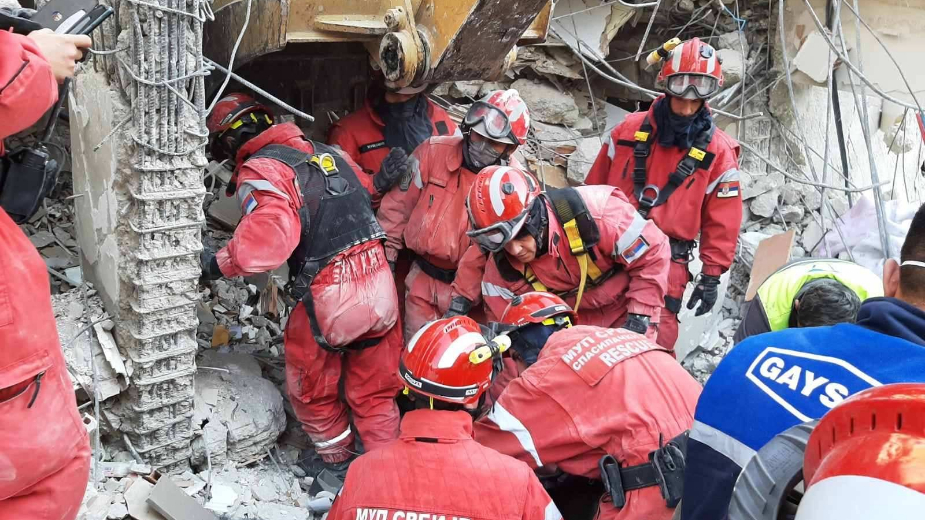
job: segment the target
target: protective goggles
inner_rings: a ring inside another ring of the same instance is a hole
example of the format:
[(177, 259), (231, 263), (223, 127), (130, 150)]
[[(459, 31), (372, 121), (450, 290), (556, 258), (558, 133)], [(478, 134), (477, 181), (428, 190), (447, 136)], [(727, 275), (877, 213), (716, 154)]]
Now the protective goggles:
[(674, 96), (686, 99), (703, 99), (715, 93), (718, 87), (718, 81), (715, 77), (703, 74), (675, 74), (668, 78), (666, 84), (666, 91)]
[(510, 139), (512, 143), (517, 143), (518, 141), (513, 131), (507, 116), (502, 110), (486, 102), (476, 101), (470, 108), (466, 114), (464, 120), (465, 126), (471, 128), (481, 122), (483, 123), (488, 137), (495, 139)]
[[(494, 253), (501, 251), (510, 240), (516, 237), (525, 223), (528, 211), (511, 220), (500, 222), (484, 228), (475, 230), (468, 231), (467, 235), (485, 250)], [(470, 221), (473, 220), (470, 213)]]

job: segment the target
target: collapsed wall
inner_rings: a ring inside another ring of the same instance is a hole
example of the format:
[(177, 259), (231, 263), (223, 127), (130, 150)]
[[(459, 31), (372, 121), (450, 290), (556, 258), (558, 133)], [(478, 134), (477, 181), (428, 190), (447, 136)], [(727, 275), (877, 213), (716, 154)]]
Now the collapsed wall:
[(101, 290), (109, 314), (114, 318), (119, 346), (132, 369), (130, 389), (122, 394), (120, 429), (143, 460), (155, 466), (185, 465), (190, 455), (197, 324), (195, 309), (199, 272), (200, 231), (203, 221), (201, 172), (206, 163), (203, 150), (206, 133), (202, 116), (205, 104), (202, 28), (208, 6), (203, 0), (128, 0), (115, 2), (116, 15), (105, 23), (95, 47), (113, 49), (114, 53), (95, 56), (94, 69), (77, 76), (70, 102), (74, 190), (79, 197), (77, 225), (84, 272)]

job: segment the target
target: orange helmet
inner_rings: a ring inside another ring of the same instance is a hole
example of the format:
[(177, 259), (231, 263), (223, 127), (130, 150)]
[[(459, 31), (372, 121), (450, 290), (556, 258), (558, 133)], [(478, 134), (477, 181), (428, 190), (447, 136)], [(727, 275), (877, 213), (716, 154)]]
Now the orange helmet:
[(240, 120), (247, 115), (256, 112), (263, 112), (268, 115), (272, 113), (268, 107), (256, 101), (256, 99), (249, 95), (244, 93), (231, 93), (219, 100), (208, 117), (207, 122), (207, 128), (210, 135), (220, 133), (232, 127), (234, 123)]
[(416, 392), (441, 401), (464, 405), (476, 405), (491, 383), (495, 368), (494, 362), (507, 347), (508, 343), (485, 341), (477, 322), (465, 316), (434, 320), (420, 329), (411, 339), (401, 355), (398, 374), (404, 385)]
[(853, 396), (834, 408), (823, 417), (810, 436), (805, 454), (803, 475), (807, 490), (797, 514), (797, 520), (814, 520), (834, 518), (841, 520), (908, 520), (921, 518), (925, 507), (925, 383), (903, 383), (871, 388)]
[(721, 62), (713, 47), (696, 37), (682, 43), (669, 52), (659, 73), (656, 80), (656, 85), (670, 95), (687, 99), (704, 99), (715, 93), (723, 84), (723, 77), (721, 67)]
[(531, 175), (516, 168), (508, 166), (490, 166), (483, 169), (478, 175), (469, 192), (466, 203), (472, 230), (466, 233), (484, 249), (491, 252), (499, 251), (520, 232), (530, 208), (541, 192), (538, 181)]
[(485, 137), (501, 142), (516, 145), (520, 145), (524, 143), (530, 127), (530, 120), (529, 109), (517, 91), (513, 89), (494, 91), (472, 104), (464, 117), (462, 127), (463, 131), (471, 130)]
[(563, 323), (567, 318), (569, 326), (577, 324), (577, 313), (558, 296), (547, 292), (529, 292), (514, 297), (505, 310), (501, 318), (501, 323), (516, 329), (527, 325), (540, 323), (550, 325)]

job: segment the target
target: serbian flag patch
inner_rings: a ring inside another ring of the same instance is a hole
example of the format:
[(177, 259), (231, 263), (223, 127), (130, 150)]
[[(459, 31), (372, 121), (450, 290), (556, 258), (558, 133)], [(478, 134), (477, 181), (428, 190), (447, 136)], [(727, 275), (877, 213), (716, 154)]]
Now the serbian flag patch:
[(730, 182), (723, 182), (718, 185), (717, 192), (717, 198), (730, 198), (739, 196), (739, 181), (732, 181)]
[(621, 256), (628, 265), (644, 254), (649, 248), (648, 242), (641, 236), (639, 236), (633, 241), (631, 245), (622, 252)]
[(243, 215), (247, 215), (257, 208), (258, 204), (253, 192), (251, 192), (243, 199), (241, 207)]

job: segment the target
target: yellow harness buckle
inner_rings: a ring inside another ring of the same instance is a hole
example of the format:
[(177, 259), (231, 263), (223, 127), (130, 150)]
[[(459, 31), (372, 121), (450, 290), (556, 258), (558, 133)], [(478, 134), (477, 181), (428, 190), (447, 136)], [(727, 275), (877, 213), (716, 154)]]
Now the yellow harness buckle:
[(311, 157), (309, 162), (319, 167), (326, 175), (330, 175), (339, 171), (338, 170), (335, 160), (331, 154), (327, 153), (325, 153), (318, 155), (314, 155)]
[(634, 135), (634, 139), (637, 141), (643, 142), (647, 142), (648, 139), (650, 134), (648, 132), (640, 131), (636, 131)]
[(689, 152), (689, 156), (696, 159), (696, 160), (701, 161), (705, 158), (706, 152), (699, 149), (695, 147), (692, 147)]

